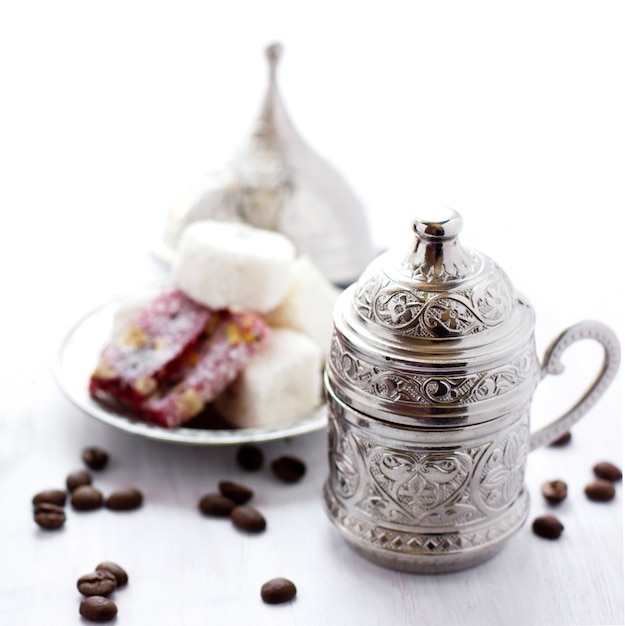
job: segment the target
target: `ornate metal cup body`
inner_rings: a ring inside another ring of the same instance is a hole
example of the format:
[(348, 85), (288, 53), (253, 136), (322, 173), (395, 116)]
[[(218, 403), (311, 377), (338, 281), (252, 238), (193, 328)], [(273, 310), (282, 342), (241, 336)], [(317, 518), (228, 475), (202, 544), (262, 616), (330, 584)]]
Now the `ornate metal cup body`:
[[(416, 244), (407, 257), (398, 257), (392, 250), (371, 265), (358, 282), (343, 292), (335, 310), (335, 330), (326, 372), (329, 424), (328, 433), (329, 475), (323, 494), (329, 517), (354, 547), (372, 561), (394, 569), (424, 573), (448, 572), (473, 566), (493, 556), (508, 538), (522, 526), (528, 514), (529, 500), (523, 481), (528, 451), (560, 436), (594, 404), (617, 372), (620, 356), (618, 339), (607, 327), (596, 322), (582, 322), (561, 334), (548, 350), (541, 366), (534, 350), (534, 311), (524, 298), (515, 292), (504, 272), (488, 257), (460, 247), (457, 237), (463, 220), (452, 210), (436, 221), (415, 221)], [(600, 374), (574, 408), (535, 434), (530, 431), (530, 405), (534, 390), (544, 374), (560, 372), (560, 354), (573, 342), (582, 338), (594, 338), (604, 346), (605, 360)]]

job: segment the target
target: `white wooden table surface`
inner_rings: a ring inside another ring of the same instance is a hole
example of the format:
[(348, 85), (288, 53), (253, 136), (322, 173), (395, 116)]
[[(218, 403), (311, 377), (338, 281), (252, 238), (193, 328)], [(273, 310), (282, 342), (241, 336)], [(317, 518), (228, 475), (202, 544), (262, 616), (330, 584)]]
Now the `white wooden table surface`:
[[(248, 129), (264, 88), (263, 46), (277, 38), (287, 47), (279, 79), (293, 120), (304, 136), (347, 175), (368, 206), (379, 245), (410, 241), (409, 220), (432, 205), (453, 205), (465, 218), (462, 242), (494, 257), (537, 310), (536, 342), (540, 354), (561, 329), (581, 319), (598, 319), (613, 327), (622, 339), (622, 238), (616, 223), (623, 210), (624, 130), (622, 11), (617, 3), (526, 3), (505, 10), (501, 4), (384, 3), (384, 7), (328, 3), (234, 2), (218, 8), (204, 3), (24, 2), (0, 5), (0, 268), (3, 292), (0, 325), (0, 624), (80, 624), (76, 580), (103, 559), (119, 561), (130, 573), (130, 585), (116, 593), (118, 624), (182, 626), (249, 623), (262, 625), (623, 624), (623, 496), (621, 484), (612, 503), (591, 503), (582, 492), (598, 460), (622, 463), (621, 374), (593, 410), (574, 429), (570, 446), (536, 450), (528, 460), (527, 485), (532, 500), (530, 519), (496, 558), (477, 568), (449, 575), (423, 576), (396, 573), (371, 564), (352, 552), (324, 516), (320, 494), (327, 472), (324, 432), (263, 445), (267, 461), (283, 453), (299, 455), (309, 467), (305, 479), (297, 485), (280, 485), (267, 470), (245, 475), (235, 464), (235, 447), (205, 448), (158, 443), (120, 432), (83, 414), (64, 397), (51, 376), (51, 361), (61, 337), (79, 316), (110, 297), (167, 275), (149, 253), (171, 203), (190, 183), (225, 161)], [(131, 483), (145, 492), (145, 506), (131, 513), (69, 511), (63, 530), (43, 533), (32, 521), (31, 498), (39, 490), (63, 485), (67, 473), (81, 467), (81, 449), (99, 444), (111, 454), (110, 468), (94, 476), (103, 492)], [(197, 513), (197, 500), (224, 478), (249, 483), (269, 524), (265, 534), (249, 537)], [(570, 403), (598, 366), (598, 353), (582, 346), (569, 350), (564, 376), (540, 383), (532, 418), (537, 424)], [(299, 590), (295, 602), (270, 607), (259, 600), (260, 584), (277, 575), (292, 578)], [(562, 539), (550, 543), (531, 534), (531, 518), (549, 511), (558, 515), (566, 527)], [(542, 482), (557, 477), (569, 483), (569, 499), (553, 510), (539, 494)]]

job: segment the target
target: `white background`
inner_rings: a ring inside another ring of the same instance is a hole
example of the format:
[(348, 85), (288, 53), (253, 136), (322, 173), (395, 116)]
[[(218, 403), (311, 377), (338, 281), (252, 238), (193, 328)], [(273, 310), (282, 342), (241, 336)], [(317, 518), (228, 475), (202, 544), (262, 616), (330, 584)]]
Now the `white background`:
[[(17, 215), (32, 216), (29, 238), (33, 244), (63, 227), (81, 234), (68, 254), (79, 255), (92, 246), (87, 234), (115, 223), (117, 248), (135, 246), (138, 257), (158, 235), (169, 207), (186, 188), (230, 159), (250, 128), (266, 84), (265, 45), (277, 40), (286, 46), (278, 77), (286, 104), (300, 133), (343, 172), (370, 209), (375, 236), (382, 243), (408, 237), (411, 218), (433, 206), (450, 205), (465, 216), (464, 242), (493, 256), (528, 296), (535, 296), (534, 284), (549, 285), (550, 300), (537, 302), (539, 312), (565, 322), (601, 311), (616, 290), (620, 234), (617, 227), (625, 195), (622, 182), (624, 166), (623, 13), (619, 2), (430, 3), (274, 2), (4, 2), (0, 9), (2, 209), (8, 223), (2, 230), (2, 249), (16, 239), (9, 220)], [(112, 274), (136, 277), (118, 266), (112, 248), (106, 261)]]
[[(493, 256), (534, 304), (537, 315), (536, 337), (539, 353), (559, 330), (580, 319), (593, 318), (607, 322), (622, 338), (622, 225), (625, 163), (624, 12), (621, 2), (162, 2), (8, 1), (0, 4), (0, 265), (2, 276), (2, 448), (10, 460), (2, 465), (1, 553), (12, 574), (0, 570), (0, 617), (12, 624), (38, 623), (36, 609), (47, 604), (50, 624), (69, 624), (77, 613), (72, 581), (84, 572), (81, 541), (91, 542), (90, 558), (101, 546), (84, 524), (57, 538), (37, 535), (30, 520), (29, 499), (36, 490), (60, 481), (77, 461), (79, 448), (97, 439), (127, 458), (117, 468), (170, 498), (167, 510), (139, 520), (129, 549), (121, 529), (115, 536), (137, 579), (160, 568), (157, 544), (142, 561), (138, 535), (166, 536), (176, 578), (157, 590), (168, 624), (209, 624), (207, 614), (256, 616), (257, 623), (415, 623), (443, 623), (618, 623), (623, 621), (621, 499), (598, 512), (582, 499), (567, 510), (582, 530), (559, 545), (536, 544), (527, 527), (498, 561), (460, 576), (429, 579), (392, 574), (364, 563), (345, 549), (325, 520), (317, 496), (325, 475), (322, 434), (291, 443), (313, 466), (308, 485), (297, 493), (303, 522), (291, 508), (281, 512), (312, 533), (299, 561), (290, 562), (300, 585), (300, 597), (289, 611), (257, 614), (259, 606), (231, 588), (223, 599), (213, 587), (203, 605), (200, 584), (215, 585), (188, 554), (182, 538), (195, 536), (174, 504), (196, 493), (203, 470), (218, 478), (232, 451), (189, 452), (130, 438), (90, 420), (69, 405), (49, 378), (49, 359), (63, 332), (80, 314), (112, 295), (149, 282), (164, 272), (149, 253), (171, 205), (187, 187), (231, 158), (250, 128), (266, 86), (265, 45), (277, 40), (285, 45), (278, 81), (292, 120), (306, 140), (343, 172), (367, 206), (379, 246), (410, 241), (410, 219), (434, 206), (452, 206), (464, 215), (463, 243)], [(535, 513), (542, 507), (536, 486), (552, 471), (583, 483), (589, 468), (602, 455), (621, 462), (620, 379), (581, 426), (573, 450), (534, 452), (527, 470)], [(561, 384), (545, 382), (536, 398), (537, 414), (548, 413), (578, 388), (574, 373)], [(238, 561), (223, 577), (256, 585), (249, 571), (263, 562), (253, 543), (245, 543)], [(124, 610), (137, 625), (151, 587), (127, 591)], [(295, 552), (293, 528), (285, 528), (284, 542), (270, 543), (286, 564)], [(300, 565), (312, 553), (313, 576)], [(334, 593), (320, 587), (324, 577), (333, 585)], [(21, 433), (15, 447), (6, 433)], [(585, 355), (574, 362), (583, 371)]]

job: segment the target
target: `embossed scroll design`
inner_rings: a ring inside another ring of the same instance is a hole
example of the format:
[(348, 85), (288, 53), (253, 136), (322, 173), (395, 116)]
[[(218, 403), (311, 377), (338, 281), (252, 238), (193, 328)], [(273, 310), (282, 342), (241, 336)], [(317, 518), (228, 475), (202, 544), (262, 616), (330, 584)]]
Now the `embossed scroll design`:
[(478, 466), (475, 473), (481, 502), (491, 510), (499, 510), (506, 507), (517, 498), (519, 493), (523, 486), (524, 475), (529, 447), (529, 427), (525, 424), (511, 431), (506, 437), (491, 444), (489, 452)]
[(458, 245), (458, 239), (445, 242), (442, 246), (426, 244), (421, 240), (411, 254), (403, 260), (397, 268), (402, 274), (412, 280), (427, 283), (449, 283), (467, 278), (478, 273), (480, 266), (484, 260), (483, 256), (473, 250), (464, 248)]
[(527, 495), (499, 517), (489, 525), (478, 528), (459, 529), (448, 533), (420, 533), (410, 529), (402, 530), (381, 526), (373, 522), (368, 522), (344, 509), (326, 485), (324, 496), (327, 509), (332, 519), (352, 538), (357, 538), (359, 543), (369, 544), (379, 549), (397, 554), (405, 554), (411, 557), (416, 553), (425, 553), (442, 555), (496, 542), (510, 532), (521, 525), (527, 515)]
[(412, 451), (381, 445), (367, 436), (349, 429), (345, 430), (334, 421), (330, 438), (331, 484), (336, 496), (357, 516), (379, 523), (388, 523), (442, 531), (466, 526), (476, 521), (497, 517), (518, 499), (523, 489), (524, 471), (529, 445), (528, 425), (523, 424), (496, 440), (461, 449), (421, 451)]
[(432, 405), (443, 406), (452, 404), (463, 406), (505, 394), (530, 377), (539, 375), (539, 365), (533, 350), (529, 350), (509, 364), (484, 372), (455, 376), (419, 376), (381, 367), (370, 363), (350, 353), (335, 334), (332, 341), (330, 357), (330, 365), (340, 379), (349, 383), (366, 394), (391, 401), (401, 401), (419, 405)]
[(358, 462), (356, 453), (351, 444), (351, 438), (341, 426), (343, 411), (341, 406), (330, 398), (329, 403), (330, 413), (328, 423), (328, 449), (330, 473), (330, 479), (333, 489), (338, 496), (349, 499), (356, 493), (359, 483)]
[(374, 275), (358, 287), (354, 295), (354, 306), (360, 316), (381, 326), (407, 336), (431, 338), (451, 338), (469, 335), (499, 324), (508, 317), (512, 309), (512, 298), (511, 291), (505, 280), (492, 269), (483, 280), (469, 288), (439, 292), (406, 288), (380, 273)]

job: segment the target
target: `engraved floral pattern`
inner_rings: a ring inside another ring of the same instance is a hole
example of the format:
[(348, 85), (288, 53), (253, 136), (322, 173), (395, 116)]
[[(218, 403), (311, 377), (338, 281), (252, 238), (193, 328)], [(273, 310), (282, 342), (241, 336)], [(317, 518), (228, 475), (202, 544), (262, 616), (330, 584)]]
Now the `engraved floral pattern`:
[(465, 548), (475, 548), (497, 540), (502, 536), (521, 525), (527, 514), (527, 504), (522, 500), (486, 528), (459, 530), (452, 533), (430, 534), (422, 534), (415, 530), (390, 528), (369, 520), (363, 520), (360, 516), (349, 513), (326, 487), (324, 495), (328, 513), (338, 526), (344, 528), (350, 536), (356, 537), (361, 541), (391, 553), (411, 555), (417, 554), (442, 554), (459, 551)]
[(484, 372), (455, 376), (420, 376), (416, 373), (410, 374), (402, 372), (397, 369), (384, 369), (350, 353), (343, 345), (339, 337), (335, 335), (332, 342), (330, 357), (330, 367), (334, 376), (366, 394), (391, 401), (402, 401), (417, 405), (428, 405), (443, 406), (453, 404), (464, 406), (504, 394), (514, 389), (529, 378), (538, 376), (539, 365), (531, 348), (509, 364)]
[(349, 498), (354, 495), (358, 487), (359, 479), (357, 460), (356, 455), (351, 446), (350, 440), (346, 435), (336, 418), (337, 412), (342, 409), (335, 403), (329, 416), (328, 429), (328, 449), (330, 470), (330, 478), (334, 491), (339, 495), (345, 498)]
[(329, 431), (329, 447), (331, 474), (329, 483), (334, 493), (352, 513), (377, 523), (389, 523), (424, 529), (431, 528), (441, 532), (470, 525), (506, 509), (519, 498), (523, 490), (524, 470), (529, 447), (529, 433), (526, 420), (512, 430), (489, 441), (478, 441), (466, 447), (453, 446), (428, 450), (409, 450), (380, 442), (360, 430), (332, 417), (332, 412), (340, 406), (331, 402), (331, 423)]
[(479, 447), (471, 450), (453, 451), (410, 452), (381, 446), (360, 435), (354, 435), (359, 451), (368, 470), (371, 478), (355, 506), (373, 519), (383, 521), (430, 527), (437, 527), (463, 524), (484, 516), (466, 496), (466, 488), (472, 474), (473, 458), (482, 451)]
[(397, 269), (413, 282), (417, 281), (427, 283), (451, 283), (462, 279), (468, 276), (477, 274), (483, 262), (483, 257), (471, 249), (453, 247), (447, 248), (447, 252), (452, 252), (447, 256), (442, 248), (438, 248), (440, 256), (435, 254), (436, 262), (432, 262), (434, 258), (427, 254), (412, 254), (402, 260)]
[(508, 317), (512, 309), (512, 289), (494, 265), (490, 272), (475, 285), (461, 289), (438, 292), (405, 287), (380, 273), (374, 275), (357, 287), (354, 296), (354, 307), (362, 318), (407, 336), (437, 338), (450, 338), (470, 335), (501, 323)]
[(527, 456), (529, 449), (529, 432), (527, 426), (521, 426), (514, 430), (506, 437), (492, 445), (488, 455), (479, 472), (479, 493), (483, 503), (490, 509), (500, 509), (505, 507), (518, 496), (523, 487), (524, 474)]

